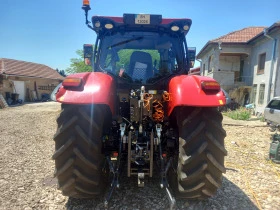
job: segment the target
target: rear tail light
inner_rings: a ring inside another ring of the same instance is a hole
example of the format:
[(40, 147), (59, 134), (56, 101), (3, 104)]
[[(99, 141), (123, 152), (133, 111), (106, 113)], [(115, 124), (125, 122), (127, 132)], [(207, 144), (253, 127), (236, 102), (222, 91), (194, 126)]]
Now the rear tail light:
[(80, 78), (73, 78), (69, 77), (71, 78), (67, 78), (63, 81), (62, 85), (65, 87), (80, 87), (82, 83), (82, 79)]
[(201, 86), (204, 91), (211, 91), (211, 90), (215, 91), (219, 91), (220, 89), (220, 84), (218, 82), (214, 81), (203, 81), (202, 83), (201, 81)]

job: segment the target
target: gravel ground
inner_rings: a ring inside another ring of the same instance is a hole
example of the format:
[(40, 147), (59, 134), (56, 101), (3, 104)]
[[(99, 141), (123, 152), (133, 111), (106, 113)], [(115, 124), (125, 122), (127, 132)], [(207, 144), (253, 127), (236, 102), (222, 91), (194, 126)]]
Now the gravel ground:
[[(54, 102), (28, 104), (21, 106), (8, 108), (0, 110), (0, 209), (23, 209), (27, 210), (34, 209), (103, 209), (103, 199), (89, 200), (70, 199), (64, 196), (56, 188), (56, 181), (53, 177), (54, 163), (51, 159), (54, 148), (53, 135), (56, 129), (56, 117), (59, 113), (60, 105)], [(227, 171), (224, 176), (222, 188), (218, 190), (217, 195), (206, 201), (195, 202), (177, 201), (177, 209), (279, 209), (280, 203), (280, 166), (272, 163), (266, 159), (269, 150), (270, 134), (268, 127), (258, 121), (240, 122), (224, 117), (224, 127), (227, 131), (226, 146), (228, 153), (226, 160)], [(136, 179), (130, 179), (123, 177), (121, 181), (121, 187), (113, 195), (109, 209), (168, 209), (168, 202), (164, 191), (159, 188), (159, 180), (155, 178), (147, 180), (144, 188), (138, 188)]]

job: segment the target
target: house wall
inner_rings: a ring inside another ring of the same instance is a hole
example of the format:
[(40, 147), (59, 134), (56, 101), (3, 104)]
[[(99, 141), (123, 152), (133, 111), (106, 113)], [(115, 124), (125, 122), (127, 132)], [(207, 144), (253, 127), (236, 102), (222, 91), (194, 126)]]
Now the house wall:
[[(244, 62), (242, 76), (240, 72), (240, 79), (244, 84), (244, 85), (248, 86), (252, 85), (252, 73), (250, 69), (250, 63), (249, 56), (251, 52), (251, 47), (243, 44), (239, 45), (233, 44), (222, 45), (222, 50), (219, 52), (224, 53), (229, 55), (221, 55), (220, 58), (220, 69), (223, 70), (240, 71), (240, 67), (241, 61), (242, 59)], [(235, 55), (230, 55), (232, 54), (237, 54)]]
[(240, 56), (220, 56), (220, 64), (219, 68), (222, 70), (227, 71), (239, 71), (240, 69)]
[[(2, 81), (2, 87), (0, 91), (5, 98), (6, 98), (6, 92), (12, 93), (21, 92), (14, 89), (13, 81), (23, 81), (25, 90), (22, 92), (25, 92), (25, 95), (20, 97), (24, 97), (24, 101), (33, 101), (34, 98), (32, 98), (30, 91), (35, 91), (37, 99), (41, 99), (42, 94), (50, 94), (52, 91), (60, 82), (59, 80), (46, 79), (36, 78), (32, 78), (20, 77), (8, 76), (7, 79), (5, 75), (4, 74)], [(35, 83), (36, 81), (36, 85), (35, 87)]]
[(252, 86), (253, 82), (253, 70), (251, 69), (250, 56), (248, 55), (243, 56), (245, 55), (241, 56), (241, 60), (244, 60), (243, 73), (242, 77), (242, 81), (248, 86)]
[(229, 91), (234, 85), (234, 73), (233, 71), (221, 70), (222, 71), (214, 72), (214, 76), (215, 80), (219, 82), (221, 86), (224, 90)]
[[(221, 44), (222, 48), (221, 50), (216, 46), (209, 47), (209, 48), (201, 57), (201, 70), (203, 73), (203, 67), (205, 63), (205, 75), (215, 79), (220, 83), (225, 90), (227, 90), (233, 87), (235, 82), (234, 81), (234, 72), (240, 71), (240, 62), (242, 58), (244, 61), (242, 81), (248, 86), (252, 85), (252, 74), (250, 70), (249, 60), (247, 55), (250, 54), (251, 50), (250, 47), (242, 45), (241, 46), (231, 45), (225, 45)], [(213, 56), (212, 61), (210, 66), (211, 72), (209, 72), (209, 68), (208, 61), (210, 56)], [(226, 53), (230, 55), (220, 55), (222, 53)], [(240, 54), (236, 56), (229, 54)]]
[(276, 67), (274, 75), (275, 77), (273, 81), (275, 83), (274, 96), (274, 97), (279, 96), (280, 96), (280, 34), (279, 34), (275, 36), (277, 37), (277, 39), (276, 54), (276, 58), (275, 56), (276, 62)]
[[(219, 53), (218, 47), (213, 47), (207, 51), (203, 56), (201, 59), (201, 65), (200, 67), (203, 74), (203, 64), (205, 64), (205, 76), (208, 76), (213, 78), (213, 72), (217, 71), (219, 68), (219, 57), (220, 51)], [(210, 65), (210, 67), (208, 62), (210, 57), (212, 57), (212, 59)]]
[(278, 32), (275, 36), (276, 40), (275, 55), (273, 69), (272, 83), (271, 94), (271, 99), (276, 96), (280, 96), (280, 81), (279, 77), (280, 71), (280, 31), (278, 31)]
[[(278, 59), (276, 71), (276, 75), (277, 77), (276, 76), (275, 87), (275, 92), (274, 96), (280, 96), (280, 55), (278, 55)], [(280, 43), (279, 46), (280, 48)], [(278, 52), (280, 52), (279, 50)]]
[[(256, 112), (264, 113), (263, 112), (265, 107), (270, 99), (274, 96), (276, 84), (272, 84), (271, 91), (269, 94), (269, 82), (271, 73), (273, 74), (272, 79), (272, 83), (274, 83), (276, 74), (277, 66), (277, 62), (278, 64), (280, 55), (279, 53), (279, 46), (280, 34), (271, 34), (272, 37), (277, 39), (277, 45), (275, 51), (275, 58), (272, 63), (272, 56), (273, 44), (274, 40), (265, 37), (261, 40), (255, 43), (254, 44), (252, 48), (251, 59), (250, 61), (252, 70), (253, 70), (253, 84), (257, 84), (257, 93), (255, 103), (256, 108)], [(263, 53), (266, 53), (266, 57), (264, 73), (262, 74), (257, 74), (258, 68), (259, 55)], [(261, 105), (259, 102), (259, 97), (260, 85), (265, 83), (264, 101)]]
[[(242, 82), (246, 84), (247, 86), (251, 86), (253, 81), (252, 72), (251, 74), (250, 67), (250, 62), (249, 57), (250, 56), (242, 54), (244, 55), (231, 56), (223, 55), (220, 56), (220, 62), (219, 60), (220, 65), (219, 67), (221, 70), (235, 72), (239, 72), (239, 78), (235, 78)], [(241, 71), (240, 66), (241, 66), (241, 62), (242, 60), (244, 61), (243, 68), (243, 72), (240, 72)], [(230, 82), (233, 83), (233, 81)]]
[(248, 56), (251, 52), (251, 50), (250, 46), (247, 46), (243, 44), (237, 45), (239, 44), (223, 44), (225, 45), (221, 44), (222, 48), (221, 53), (227, 53), (244, 54), (248, 54)]
[[(243, 71), (241, 76), (242, 78), (241, 83), (236, 81), (232, 87), (244, 86), (246, 88), (250, 91), (248, 86), (253, 87), (256, 85), (256, 96), (254, 103), (256, 108), (255, 112), (263, 113), (265, 107), (270, 99), (276, 96), (280, 96), (280, 29), (278, 23), (278, 26), (270, 28), (269, 35), (272, 39), (261, 34), (247, 44), (231, 43), (233, 44), (225, 43), (220, 43), (221, 49), (219, 49), (217, 43), (210, 43), (203, 51), (199, 53), (199, 57), (201, 60), (201, 67), (202, 71), (205, 64), (205, 75), (214, 78), (221, 84), (223, 88), (227, 90), (233, 82), (234, 78), (231, 74), (226, 73), (234, 71), (236, 69), (240, 70), (240, 65), (241, 61), (244, 61)], [(261, 53), (266, 53), (265, 69), (263, 74), (257, 74), (259, 58)], [(258, 104), (260, 91), (260, 86), (264, 84), (265, 85), (264, 100), (262, 104)], [(209, 69), (208, 60), (210, 56), (214, 56), (211, 68), (214, 70), (211, 72), (206, 71)], [(277, 39), (274, 59), (272, 59), (272, 53), (274, 41), (273, 39)], [(240, 55), (240, 60), (238, 61), (237, 57), (233, 57), (235, 53)], [(269, 91), (270, 83), (271, 81), (271, 91)], [(217, 60), (218, 56), (221, 58)]]

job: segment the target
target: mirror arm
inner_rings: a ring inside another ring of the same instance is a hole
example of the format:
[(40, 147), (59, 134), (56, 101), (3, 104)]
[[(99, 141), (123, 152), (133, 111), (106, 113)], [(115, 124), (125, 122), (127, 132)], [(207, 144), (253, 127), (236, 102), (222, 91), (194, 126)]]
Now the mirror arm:
[(90, 25), (88, 24), (92, 22), (88, 21), (88, 9), (86, 9), (85, 12), (85, 17), (86, 21), (85, 24), (88, 25)]
[(91, 23), (88, 19), (88, 11), (91, 10), (90, 6), (89, 5), (85, 5), (81, 8), (85, 11), (85, 16), (86, 22), (85, 23), (88, 27), (89, 28), (93, 30), (95, 29), (89, 24)]

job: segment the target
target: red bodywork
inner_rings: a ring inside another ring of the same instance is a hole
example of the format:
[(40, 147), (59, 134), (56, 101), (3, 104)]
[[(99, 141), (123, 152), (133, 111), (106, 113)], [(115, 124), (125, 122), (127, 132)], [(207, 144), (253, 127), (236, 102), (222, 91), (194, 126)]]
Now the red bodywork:
[[(71, 75), (70, 77), (81, 78), (83, 82), (81, 88), (70, 89), (62, 86), (59, 90), (56, 96), (57, 101), (66, 104), (104, 104), (109, 106), (112, 114), (115, 114), (115, 94), (116, 88), (114, 80), (111, 76), (100, 72), (92, 72), (88, 73), (80, 73)], [(222, 91), (210, 92), (206, 92), (202, 89), (201, 84), (204, 81), (215, 81), (214, 79), (207, 77), (199, 76), (191, 75), (193, 76), (183, 75), (179, 75), (181, 76), (176, 76), (169, 81), (168, 91), (170, 95), (170, 100), (168, 106), (168, 110), (167, 114), (170, 116), (174, 108), (178, 106), (212, 107), (220, 106), (225, 104), (225, 98)]]
[(171, 79), (169, 83), (169, 87), (170, 101), (168, 105), (168, 117), (172, 113), (173, 109), (178, 106), (186, 106), (215, 107), (220, 106), (225, 104), (225, 98), (222, 91), (216, 91), (216, 93), (207, 93), (202, 89), (201, 84), (204, 81), (215, 81), (214, 79), (207, 77), (191, 75), (193, 76), (184, 75), (180, 75), (182, 76), (177, 76)]
[(70, 89), (62, 86), (59, 90), (56, 96), (57, 101), (66, 104), (105, 104), (109, 106), (113, 115), (115, 112), (114, 108), (115, 102), (115, 83), (112, 77), (106, 74), (99, 72), (89, 72), (87, 73), (80, 73), (74, 74), (70, 76), (71, 78), (75, 77), (77, 78), (81, 78), (83, 82), (80, 89), (78, 88), (74, 89)]

